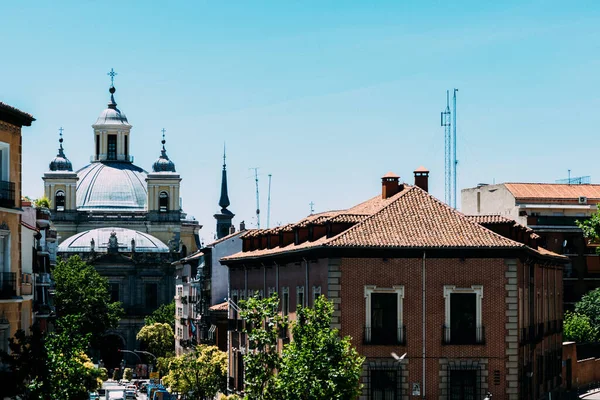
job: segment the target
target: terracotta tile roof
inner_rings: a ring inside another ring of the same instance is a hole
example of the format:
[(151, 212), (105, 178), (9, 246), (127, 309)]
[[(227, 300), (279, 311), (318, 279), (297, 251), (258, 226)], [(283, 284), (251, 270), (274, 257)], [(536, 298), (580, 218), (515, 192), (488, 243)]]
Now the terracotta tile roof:
[[(343, 232), (331, 238), (323, 237), (311, 242), (307, 241), (296, 245), (292, 243), (284, 247), (246, 251), (226, 257), (221, 261), (228, 261), (266, 256), (299, 251), (311, 248), (433, 248), (476, 248), (480, 249), (529, 248), (524, 244), (511, 240), (488, 229), (466, 216), (443, 203), (418, 187), (406, 186), (402, 191), (388, 199), (381, 199), (380, 195), (348, 210), (377, 210), (370, 215), (361, 215), (341, 213), (331, 218), (351, 218), (355, 225)], [(500, 221), (503, 217), (495, 216), (488, 219)], [(555, 255), (546, 251), (542, 254)]]
[(464, 215), (469, 219), (474, 222), (481, 224), (515, 224), (516, 222), (512, 219), (499, 215)]
[(423, 166), (422, 166), (418, 167), (418, 168), (413, 171), (415, 172), (431, 172), (428, 169)]
[(426, 192), (417, 187), (411, 186), (402, 191), (397, 199), (377, 213), (332, 239), (327, 243), (328, 247), (414, 248), (516, 248), (524, 245), (497, 234), (470, 220), (462, 214), (438, 200)]
[(227, 302), (223, 302), (212, 306), (210, 307), (209, 308), (210, 311), (228, 311), (228, 304)]
[(229, 239), (234, 238), (242, 234), (247, 234), (252, 231), (255, 231), (253, 230), (246, 230), (244, 231), (238, 231), (223, 237), (214, 241), (206, 246), (204, 247), (212, 247), (216, 245)]
[(537, 201), (560, 200), (572, 200), (577, 201), (580, 196), (587, 197), (589, 201), (595, 202), (600, 201), (600, 185), (596, 184), (585, 184), (577, 185), (559, 184), (537, 183), (504, 183), (505, 186), (517, 200), (524, 200), (524, 199)]
[(15, 118), (20, 123), (26, 126), (31, 126), (31, 123), (36, 119), (30, 114), (22, 111), (18, 109), (0, 101), (0, 113), (3, 112)]
[(390, 171), (391, 172), (386, 173), (382, 178), (400, 178), (399, 176), (394, 173)]

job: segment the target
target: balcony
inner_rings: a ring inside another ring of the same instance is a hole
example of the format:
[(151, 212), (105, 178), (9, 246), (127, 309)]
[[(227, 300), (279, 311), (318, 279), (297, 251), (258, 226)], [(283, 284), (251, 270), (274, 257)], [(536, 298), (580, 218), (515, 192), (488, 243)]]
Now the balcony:
[(48, 273), (38, 273), (37, 276), (36, 281), (37, 285), (42, 286), (49, 286), (52, 284), (51, 275)]
[(576, 223), (577, 220), (582, 221), (589, 219), (589, 217), (582, 217), (560, 216), (527, 216), (527, 225), (529, 226), (533, 225), (538, 226), (577, 226)]
[(0, 299), (10, 299), (16, 296), (16, 292), (17, 280), (16, 273), (10, 272), (2, 272), (0, 275)]
[(466, 328), (453, 329), (449, 327), (444, 326), (442, 327), (443, 335), (442, 340), (442, 344), (447, 345), (481, 345), (485, 344), (485, 328), (482, 326), (470, 329)]
[(374, 328), (366, 326), (364, 327), (363, 344), (368, 345), (406, 345), (406, 330), (404, 325), (397, 329)]
[(36, 211), (36, 223), (38, 227), (44, 228), (48, 226), (50, 222), (50, 212), (48, 209), (44, 208), (37, 208)]
[(0, 181), (0, 207), (11, 208), (15, 208), (15, 183), (8, 181)]

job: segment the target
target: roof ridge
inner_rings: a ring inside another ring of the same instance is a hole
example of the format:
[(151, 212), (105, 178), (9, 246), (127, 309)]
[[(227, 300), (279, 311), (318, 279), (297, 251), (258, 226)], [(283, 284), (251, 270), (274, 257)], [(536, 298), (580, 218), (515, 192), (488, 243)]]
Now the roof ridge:
[[(367, 216), (366, 218), (344, 231), (337, 235), (327, 239), (322, 245), (324, 247), (334, 240), (341, 239), (344, 235), (348, 234), (379, 214), (393, 204), (412, 190), (417, 186), (405, 185), (404, 189), (398, 193), (395, 194), (391, 197), (397, 196), (396, 199), (391, 200), (390, 202), (379, 209), (379, 210), (372, 214)], [(360, 213), (356, 215), (361, 215)]]

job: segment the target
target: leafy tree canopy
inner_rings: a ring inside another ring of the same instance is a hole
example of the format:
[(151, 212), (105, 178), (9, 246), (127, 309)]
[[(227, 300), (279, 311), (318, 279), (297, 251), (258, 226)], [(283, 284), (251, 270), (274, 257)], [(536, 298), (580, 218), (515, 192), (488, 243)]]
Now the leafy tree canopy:
[(589, 219), (581, 221), (576, 221), (576, 223), (582, 230), (585, 238), (591, 241), (598, 241), (600, 238), (600, 211), (596, 211), (598, 212), (593, 213)]
[(218, 391), (224, 391), (226, 386), (227, 362), (227, 354), (221, 351), (215, 346), (200, 345), (195, 348), (194, 352), (172, 358), (169, 365), (169, 373), (163, 378), (163, 382), (170, 386), (173, 391), (180, 393), (190, 394), (192, 398), (214, 398)]
[(73, 256), (66, 260), (59, 260), (53, 271), (53, 278), (56, 283), (55, 298), (56, 313), (58, 318), (73, 316), (71, 322), (78, 325), (78, 332), (84, 335), (91, 334), (93, 342), (105, 331), (116, 327), (123, 314), (123, 309), (120, 302), (110, 302), (110, 295), (108, 289), (108, 281), (97, 272), (94, 267), (85, 262), (78, 256)]
[(297, 313), (297, 321), (293, 325), (293, 341), (284, 346), (281, 365), (278, 376), (278, 385), (283, 399), (303, 399), (307, 400), (328, 399), (347, 399), (356, 398), (360, 393), (360, 377), (364, 360), (352, 346), (350, 337), (340, 338), (338, 330), (331, 328), (331, 321), (334, 309), (333, 303), (327, 301), (324, 296), (320, 296), (315, 302), (313, 308), (301, 308)]
[(136, 339), (142, 341), (147, 345), (149, 352), (153, 353), (156, 357), (165, 357), (171, 354), (174, 350), (175, 345), (174, 336), (174, 331), (168, 323), (156, 323), (144, 326), (138, 333)]
[(589, 318), (590, 323), (593, 328), (600, 331), (600, 287), (585, 294), (580, 301), (576, 303), (574, 312), (578, 314)]
[(150, 315), (145, 318), (145, 325), (151, 325), (157, 323), (166, 323), (170, 325), (174, 330), (175, 322), (175, 301), (173, 300), (172, 302), (167, 304), (163, 304), (158, 308)]
[(574, 341), (578, 343), (582, 343), (596, 341), (598, 337), (598, 330), (591, 325), (590, 320), (586, 315), (582, 315), (566, 311), (564, 318), (563, 330), (564, 340), (569, 341)]

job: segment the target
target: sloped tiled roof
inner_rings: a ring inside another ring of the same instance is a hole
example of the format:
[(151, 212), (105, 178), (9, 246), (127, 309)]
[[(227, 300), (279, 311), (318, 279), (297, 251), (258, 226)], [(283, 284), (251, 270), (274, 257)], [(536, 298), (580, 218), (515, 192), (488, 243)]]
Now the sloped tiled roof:
[[(238, 253), (223, 259), (225, 261), (259, 257), (291, 252), (295, 252), (317, 247), (326, 248), (423, 248), (508, 249), (529, 248), (524, 244), (507, 238), (488, 229), (442, 202), (416, 186), (405, 186), (403, 190), (388, 199), (383, 199), (379, 196), (371, 199), (339, 214), (332, 219), (354, 215), (355, 225), (332, 238), (322, 237), (316, 240), (267, 249), (258, 249)], [(347, 214), (352, 210), (376, 210), (369, 215)], [(490, 220), (517, 223), (504, 217), (493, 216)], [(538, 254), (555, 255), (548, 251)], [(483, 216), (475, 219), (484, 220)]]
[(517, 200), (521, 200), (525, 199), (532, 200), (576, 200), (580, 197), (586, 197), (590, 200), (600, 201), (600, 185), (594, 184), (572, 184), (574, 185), (564, 184), (532, 183), (504, 183), (506, 187)]
[(210, 311), (227, 311), (228, 309), (228, 302), (224, 302), (212, 306), (210, 307), (209, 308)]
[(6, 116), (10, 118), (11, 121), (14, 120), (19, 123), (26, 126), (31, 126), (31, 123), (36, 120), (32, 115), (0, 101), (0, 116), (2, 117)]
[(515, 223), (515, 221), (509, 218), (499, 215), (466, 215), (467, 218), (474, 222), (481, 224), (506, 224)]
[(404, 191), (395, 201), (372, 216), (330, 240), (326, 245), (334, 247), (425, 248), (452, 248), (463, 247), (467, 248), (516, 247), (522, 247), (523, 245), (495, 233), (470, 220), (463, 215), (414, 185)]

